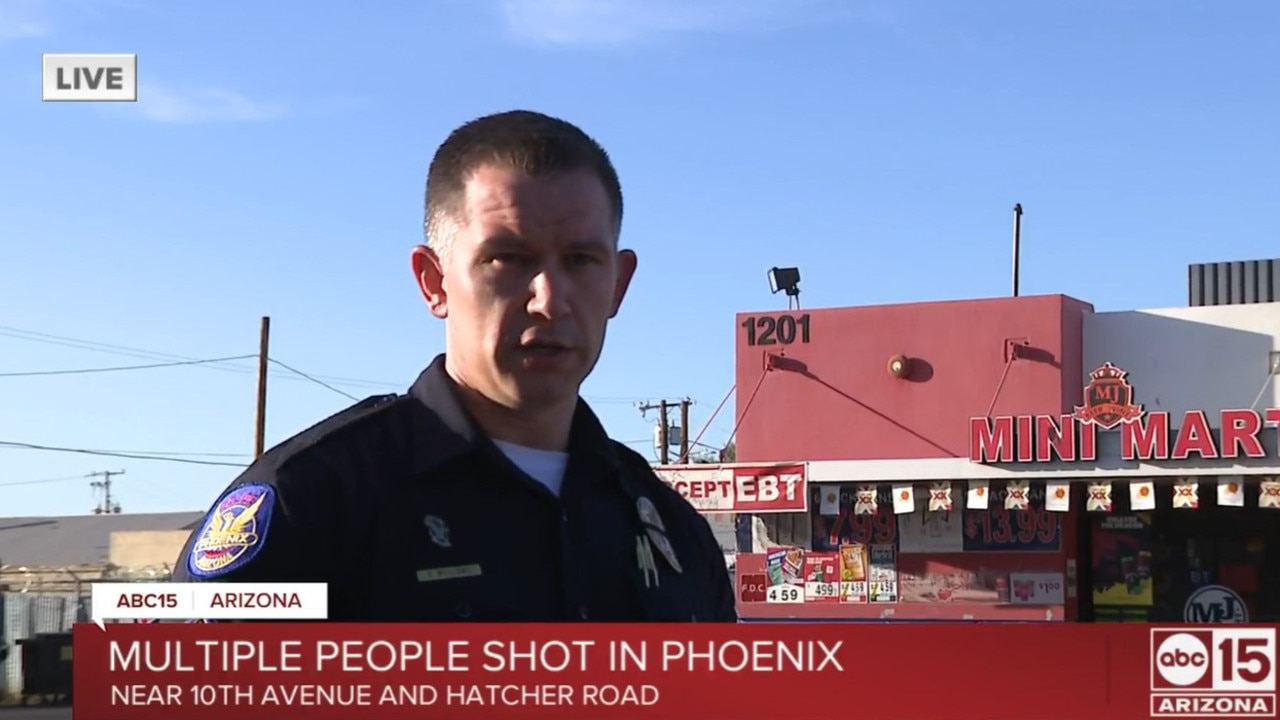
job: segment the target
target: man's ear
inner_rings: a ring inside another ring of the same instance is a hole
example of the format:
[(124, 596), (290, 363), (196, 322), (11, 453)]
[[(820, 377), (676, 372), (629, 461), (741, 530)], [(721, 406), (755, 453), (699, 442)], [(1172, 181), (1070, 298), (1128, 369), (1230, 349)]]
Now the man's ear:
[(636, 253), (631, 250), (621, 250), (618, 254), (618, 274), (609, 319), (616, 317), (637, 267), (638, 261)]
[(447, 292), (445, 286), (443, 268), (440, 259), (434, 251), (425, 245), (418, 245), (411, 252), (411, 268), (421, 294), (432, 315), (440, 319), (447, 319)]

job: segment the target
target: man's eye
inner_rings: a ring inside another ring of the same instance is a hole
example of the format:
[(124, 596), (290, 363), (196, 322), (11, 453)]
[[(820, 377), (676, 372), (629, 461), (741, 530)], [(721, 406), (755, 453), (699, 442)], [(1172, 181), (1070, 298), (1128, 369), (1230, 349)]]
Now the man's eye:
[(524, 257), (518, 254), (512, 253), (504, 253), (500, 254), (497, 254), (490, 257), (490, 262), (502, 265), (515, 265), (524, 261)]
[(569, 256), (569, 264), (572, 266), (579, 266), (592, 264), (596, 262), (596, 257), (592, 255), (584, 253), (579, 253)]

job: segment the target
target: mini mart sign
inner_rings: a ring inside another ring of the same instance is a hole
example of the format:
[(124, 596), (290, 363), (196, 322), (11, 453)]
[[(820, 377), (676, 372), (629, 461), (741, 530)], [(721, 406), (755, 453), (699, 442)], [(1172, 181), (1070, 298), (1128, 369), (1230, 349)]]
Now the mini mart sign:
[(1263, 458), (1267, 456), (1262, 440), (1263, 433), (1280, 433), (1280, 408), (1221, 410), (1217, 419), (1220, 436), (1216, 437), (1208, 416), (1202, 409), (1184, 412), (1176, 431), (1172, 429), (1170, 413), (1162, 411), (1148, 411), (1135, 401), (1134, 389), (1127, 379), (1126, 371), (1108, 362), (1093, 371), (1083, 394), (1083, 403), (1070, 414), (1025, 416), (976, 417), (970, 420), (970, 460), (979, 463), (1004, 463), (1091, 462), (1097, 460), (1097, 432), (1119, 429), (1121, 459), (1128, 461), (1149, 461), (1232, 458)]

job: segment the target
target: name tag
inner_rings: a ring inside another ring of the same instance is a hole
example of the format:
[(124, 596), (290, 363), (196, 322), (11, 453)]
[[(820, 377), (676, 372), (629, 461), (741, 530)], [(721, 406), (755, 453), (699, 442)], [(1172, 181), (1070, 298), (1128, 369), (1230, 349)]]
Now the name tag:
[(440, 568), (422, 569), (417, 571), (417, 578), (419, 582), (431, 582), (482, 576), (482, 567), (478, 564), (472, 564)]

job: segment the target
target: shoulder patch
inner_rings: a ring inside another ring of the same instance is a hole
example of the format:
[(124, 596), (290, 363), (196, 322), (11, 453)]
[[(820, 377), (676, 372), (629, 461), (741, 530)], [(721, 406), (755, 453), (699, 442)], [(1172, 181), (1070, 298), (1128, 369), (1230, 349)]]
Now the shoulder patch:
[(188, 572), (194, 578), (213, 578), (232, 572), (247, 563), (260, 552), (265, 542), (275, 502), (275, 489), (265, 484), (253, 483), (234, 487), (224, 493), (206, 517), (188, 558)]

